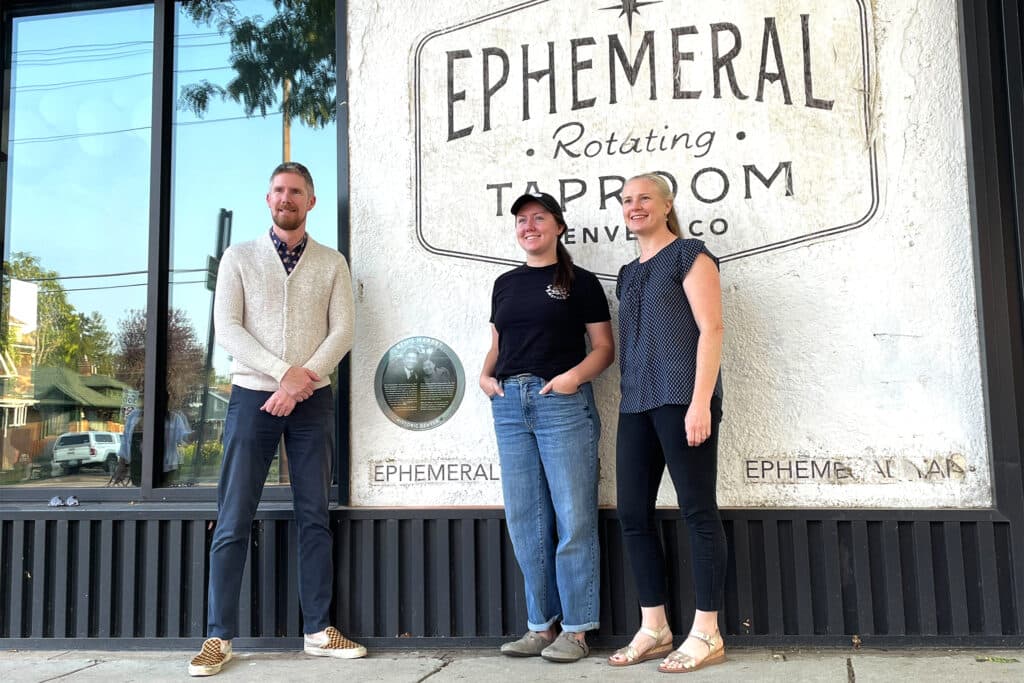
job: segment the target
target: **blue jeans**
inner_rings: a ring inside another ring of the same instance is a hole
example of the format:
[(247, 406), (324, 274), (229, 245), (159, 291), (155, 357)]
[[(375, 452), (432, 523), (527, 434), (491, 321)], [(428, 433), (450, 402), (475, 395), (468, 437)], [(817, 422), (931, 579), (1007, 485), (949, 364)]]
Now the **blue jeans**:
[(223, 459), (218, 487), (218, 517), (211, 545), (208, 597), (208, 636), (229, 640), (238, 635), (238, 611), (241, 582), (252, 524), (272, 460), (282, 434), (285, 441), (298, 535), (298, 590), (305, 634), (316, 633), (328, 626), (333, 581), (332, 560), (332, 539), (328, 523), (328, 509), (333, 441), (333, 398), (329, 387), (318, 388), (310, 398), (299, 403), (290, 415), (278, 418), (259, 409), (273, 392), (257, 391), (233, 385), (225, 422)]
[(547, 381), (534, 375), (520, 375), (503, 380), (504, 397), (496, 395), (491, 400), (499, 454), (507, 525), (516, 556), (525, 581), (528, 628), (534, 631), (545, 631), (561, 618), (563, 631), (582, 632), (599, 627), (600, 568), (597, 515), (599, 470), (598, 451), (600, 423), (590, 383), (583, 384), (574, 395), (538, 394)]

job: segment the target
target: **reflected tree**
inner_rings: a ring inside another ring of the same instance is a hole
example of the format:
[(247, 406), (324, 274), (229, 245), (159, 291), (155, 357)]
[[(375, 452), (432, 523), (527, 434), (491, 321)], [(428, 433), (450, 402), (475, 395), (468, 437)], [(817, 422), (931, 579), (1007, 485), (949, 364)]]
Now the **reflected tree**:
[[(190, 392), (201, 384), (204, 364), (204, 350), (198, 340), (194, 326), (184, 309), (173, 308), (169, 312), (167, 345), (168, 349), (167, 386), (170, 406), (179, 409)], [(128, 317), (120, 321), (117, 342), (118, 353), (115, 372), (118, 379), (142, 391), (143, 385), (146, 349), (146, 321), (145, 310), (134, 309), (128, 312)]]
[(198, 25), (215, 26), (221, 34), (229, 37), (231, 50), (230, 64), (236, 75), (224, 86), (205, 80), (181, 87), (179, 106), (202, 118), (208, 110), (212, 99), (229, 100), (241, 104), (246, 115), (251, 117), (258, 112), (264, 118), (272, 109), (282, 113), (282, 159), (289, 162), (291, 154), (290, 131), (294, 120), (313, 128), (324, 128), (336, 119), (335, 0), (273, 0), (275, 13), (268, 21), (259, 16), (241, 17), (233, 2), (218, 0), (184, 0), (182, 10)]
[(77, 337), (78, 355), (80, 360), (86, 360), (95, 367), (97, 373), (102, 375), (113, 376), (114, 370), (113, 339), (107, 327), (106, 321), (99, 312), (95, 311), (88, 315), (77, 313)]
[(21, 280), (35, 284), (38, 289), (36, 347), (35, 362), (37, 366), (65, 366), (77, 370), (79, 363), (87, 359), (106, 375), (112, 368), (112, 341), (103, 318), (97, 311), (88, 316), (79, 313), (69, 301), (66, 290), (60, 283), (59, 272), (44, 267), (38, 257), (26, 252), (13, 252), (9, 261), (4, 262), (3, 309), (5, 317), (9, 306), (10, 289), (9, 278)]

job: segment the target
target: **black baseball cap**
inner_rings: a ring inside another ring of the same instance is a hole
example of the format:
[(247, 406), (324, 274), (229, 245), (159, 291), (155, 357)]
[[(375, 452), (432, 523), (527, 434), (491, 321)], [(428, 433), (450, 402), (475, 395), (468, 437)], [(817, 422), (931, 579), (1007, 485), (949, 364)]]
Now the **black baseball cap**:
[(525, 204), (532, 202), (536, 202), (553, 215), (560, 224), (565, 225), (565, 222), (560, 204), (556, 199), (547, 193), (537, 192), (524, 194), (516, 199), (511, 206), (511, 214), (516, 215)]

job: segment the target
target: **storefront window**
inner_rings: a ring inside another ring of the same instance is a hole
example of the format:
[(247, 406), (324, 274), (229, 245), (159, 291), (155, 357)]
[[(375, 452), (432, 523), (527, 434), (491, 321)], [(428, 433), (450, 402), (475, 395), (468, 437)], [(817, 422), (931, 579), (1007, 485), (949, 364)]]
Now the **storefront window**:
[(132, 452), (123, 435), (126, 415), (139, 405), (146, 348), (137, 330), (144, 325), (146, 301), (153, 32), (151, 5), (102, 11), (76, 12), (14, 19), (12, 30), (8, 155), (0, 330), (0, 487), (73, 487), (139, 484), (130, 467), (118, 468), (119, 455), (128, 463)]
[[(175, 42), (177, 110), (175, 119), (171, 299), (171, 314), (169, 327), (167, 449), (163, 462), (163, 484), (169, 486), (214, 485), (218, 478), (225, 415), (231, 391), (231, 360), (210, 334), (216, 262), (225, 246), (253, 239), (269, 239), (270, 217), (265, 201), (271, 170), (284, 160), (298, 161), (310, 168), (316, 185), (317, 204), (306, 224), (311, 237), (328, 246), (337, 247), (337, 188), (335, 110), (334, 0), (276, 4), (270, 0), (214, 3), (179, 3)], [(286, 458), (279, 450), (266, 483), (288, 483)]]

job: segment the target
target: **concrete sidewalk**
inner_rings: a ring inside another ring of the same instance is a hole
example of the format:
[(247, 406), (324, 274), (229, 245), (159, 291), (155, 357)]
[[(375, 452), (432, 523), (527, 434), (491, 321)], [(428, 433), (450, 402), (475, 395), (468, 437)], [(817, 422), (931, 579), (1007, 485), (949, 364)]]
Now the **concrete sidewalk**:
[[(212, 681), (275, 681), (324, 683), (342, 678), (346, 683), (380, 682), (407, 683), (447, 683), (456, 681), (517, 682), (605, 681), (618, 682), (664, 680), (654, 661), (627, 668), (610, 668), (604, 661), (611, 651), (595, 650), (587, 660), (573, 664), (554, 664), (538, 659), (511, 659), (488, 650), (377, 650), (364, 659), (349, 661), (309, 657), (297, 652), (239, 652)], [(699, 672), (700, 680), (797, 683), (804, 681), (822, 681), (842, 683), (884, 681), (969, 683), (987, 681), (1024, 681), (1024, 650), (847, 650), (733, 649), (728, 649), (728, 661)], [(11, 683), (57, 681), (72, 683), (138, 681), (192, 681), (185, 670), (192, 652), (24, 651), (0, 651), (0, 681)]]

